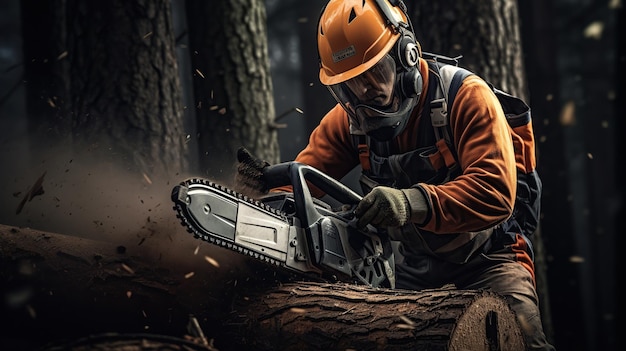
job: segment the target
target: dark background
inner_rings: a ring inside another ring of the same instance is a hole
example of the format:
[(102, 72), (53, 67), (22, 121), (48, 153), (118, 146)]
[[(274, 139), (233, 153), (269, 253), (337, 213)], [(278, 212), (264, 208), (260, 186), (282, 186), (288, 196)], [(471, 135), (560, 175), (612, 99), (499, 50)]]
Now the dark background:
[[(619, 312), (623, 305), (617, 298), (617, 281), (624, 273), (617, 261), (623, 243), (624, 189), (618, 169), (622, 167), (623, 133), (625, 40), (626, 32), (622, 1), (550, 0), (519, 1), (526, 69), (538, 149), (538, 169), (544, 182), (543, 213), (541, 229), (546, 251), (549, 300), (552, 327), (549, 334), (559, 350), (618, 350), (616, 327), (623, 319)], [(33, 204), (32, 210), (20, 216), (15, 215), (15, 207), (20, 199), (13, 194), (26, 188), (50, 167), (65, 167), (69, 161), (50, 158), (43, 162), (29, 154), (31, 141), (27, 133), (21, 77), (21, 50), (19, 0), (0, 2), (0, 166), (2, 185), (0, 223), (27, 226), (59, 232), (74, 231), (78, 228), (86, 235), (98, 235), (86, 213), (90, 204), (77, 199), (74, 204), (74, 216), (69, 219), (55, 214), (55, 205)], [(281, 160), (291, 160), (306, 143), (312, 119), (321, 118), (293, 111), (303, 105), (304, 96), (316, 90), (318, 81), (310, 80), (311, 91), (302, 91), (300, 81), (309, 79), (311, 69), (301, 65), (302, 46), (314, 46), (314, 36), (302, 35), (303, 16), (298, 0), (266, 0), (268, 19), (268, 34), (276, 114), (285, 116), (278, 121), (288, 126), (279, 132)], [(141, 223), (127, 215), (128, 207), (100, 209), (118, 220), (114, 226), (122, 236)], [(182, 0), (172, 0), (174, 16), (180, 32), (184, 25), (179, 19)], [(322, 108), (333, 103), (324, 90), (317, 98)], [(98, 189), (102, 196), (124, 203), (122, 196)], [(186, 54), (182, 45), (177, 51), (183, 58)], [(316, 19), (317, 13), (305, 17)], [(151, 196), (148, 201), (159, 202)]]

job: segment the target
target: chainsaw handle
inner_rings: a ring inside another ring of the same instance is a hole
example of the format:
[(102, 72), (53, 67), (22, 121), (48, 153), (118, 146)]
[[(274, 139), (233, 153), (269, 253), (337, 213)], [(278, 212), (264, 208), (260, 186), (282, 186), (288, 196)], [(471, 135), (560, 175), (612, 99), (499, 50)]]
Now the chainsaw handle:
[(269, 189), (290, 185), (294, 187), (294, 194), (298, 191), (297, 187), (308, 190), (308, 185), (304, 180), (315, 186), (334, 199), (343, 204), (357, 204), (362, 198), (361, 196), (348, 187), (314, 167), (294, 161), (289, 161), (270, 166), (265, 169), (264, 174)]
[(317, 221), (322, 215), (318, 212), (313, 204), (313, 199), (310, 192), (308, 182), (321, 190), (334, 199), (343, 204), (355, 205), (363, 198), (348, 187), (317, 169), (308, 165), (294, 161), (289, 161), (269, 166), (264, 170), (264, 174), (268, 187), (272, 188), (291, 185), (293, 189), (294, 198), (297, 217), (308, 227)]

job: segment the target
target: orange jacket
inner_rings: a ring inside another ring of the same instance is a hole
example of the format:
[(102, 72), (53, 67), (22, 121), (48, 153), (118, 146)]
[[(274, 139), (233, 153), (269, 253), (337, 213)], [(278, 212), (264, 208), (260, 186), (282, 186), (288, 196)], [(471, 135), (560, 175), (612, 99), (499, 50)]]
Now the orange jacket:
[[(504, 221), (511, 215), (514, 203), (516, 186), (515, 158), (508, 124), (496, 97), (486, 83), (478, 76), (469, 76), (459, 89), (449, 115), (449, 120), (462, 174), (455, 179), (441, 185), (417, 184), (427, 192), (431, 216), (425, 223), (417, 223), (422, 229), (435, 233), (448, 233), (471, 232), (485, 229)], [(340, 179), (359, 164), (358, 152), (349, 131), (348, 116), (340, 105), (336, 105), (323, 118), (311, 135), (307, 147), (296, 156), (296, 161), (313, 166), (336, 179)], [(427, 90), (430, 73), (426, 61), (420, 59), (420, 69), (425, 84), (419, 102), (414, 110), (405, 129), (393, 142), (399, 153), (407, 152), (424, 145), (417, 145), (419, 121)], [(318, 197), (324, 194), (313, 192)]]

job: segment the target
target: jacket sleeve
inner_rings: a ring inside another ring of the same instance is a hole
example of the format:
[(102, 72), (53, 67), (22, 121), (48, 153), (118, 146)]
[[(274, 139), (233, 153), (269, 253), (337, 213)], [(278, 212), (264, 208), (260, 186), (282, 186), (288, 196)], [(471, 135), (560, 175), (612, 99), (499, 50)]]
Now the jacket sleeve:
[(465, 79), (456, 96), (450, 114), (450, 123), (462, 174), (453, 180), (439, 185), (425, 184), (421, 183), (417, 185), (425, 196), (429, 211), (425, 221), (417, 224), (424, 229), (436, 233), (454, 233), (484, 230), (505, 220), (511, 215), (514, 203), (516, 187), (516, 174), (515, 157), (509, 127), (501, 107), (495, 95), (483, 80), (476, 76), (471, 76)]
[[(296, 156), (295, 161), (303, 163), (318, 169), (335, 179), (340, 180), (356, 166), (359, 162), (357, 152), (349, 132), (349, 126), (347, 114), (338, 103), (334, 108), (329, 111), (322, 119), (319, 124), (310, 135), (308, 145)], [(313, 196), (319, 198), (325, 195), (319, 189), (313, 188), (311, 190)], [(291, 187), (284, 187), (275, 190), (291, 191)]]

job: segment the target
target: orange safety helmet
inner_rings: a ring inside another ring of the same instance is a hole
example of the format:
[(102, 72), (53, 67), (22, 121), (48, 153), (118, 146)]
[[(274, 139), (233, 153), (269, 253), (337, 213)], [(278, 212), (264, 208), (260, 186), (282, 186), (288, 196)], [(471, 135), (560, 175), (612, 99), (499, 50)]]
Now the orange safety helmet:
[[(397, 135), (404, 129), (412, 108), (416, 105), (422, 89), (422, 78), (417, 65), (421, 53), (403, 2), (399, 0), (330, 0), (324, 8), (319, 20), (317, 40), (320, 65), (319, 80), (329, 88), (334, 98), (342, 105), (349, 115), (352, 129), (368, 134), (377, 139), (387, 140)], [(360, 94), (350, 89), (356, 79), (367, 80), (373, 85), (390, 86), (394, 88), (391, 92)], [(378, 95), (378, 102), (370, 96)], [(381, 106), (382, 99), (386, 104)]]
[[(389, 52), (400, 37), (400, 32), (387, 25), (385, 18), (373, 0), (364, 0), (335, 1), (331, 0), (326, 6), (320, 18), (317, 38), (321, 66), (320, 71), (320, 79), (323, 84), (330, 85), (342, 82), (357, 76), (370, 68)], [(393, 10), (392, 14), (397, 20), (407, 23), (407, 19), (400, 8), (388, 6)]]

